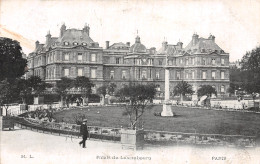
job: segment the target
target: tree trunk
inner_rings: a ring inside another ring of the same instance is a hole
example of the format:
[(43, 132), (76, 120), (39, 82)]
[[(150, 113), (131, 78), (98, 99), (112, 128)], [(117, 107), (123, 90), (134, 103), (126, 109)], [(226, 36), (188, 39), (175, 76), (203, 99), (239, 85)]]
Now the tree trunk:
[(86, 105), (88, 105), (88, 99), (85, 95), (83, 98), (83, 106)]
[(182, 93), (180, 96), (180, 101), (184, 101), (183, 100), (184, 95)]
[(8, 116), (8, 106), (5, 107), (6, 112), (6, 116)]
[(63, 96), (61, 96), (60, 107), (64, 107), (64, 101), (63, 98), (64, 100)]
[(105, 96), (103, 95), (101, 95), (101, 99), (100, 103), (101, 105), (105, 105)]
[(24, 97), (22, 97), (22, 100), (23, 104), (26, 104), (26, 98)]

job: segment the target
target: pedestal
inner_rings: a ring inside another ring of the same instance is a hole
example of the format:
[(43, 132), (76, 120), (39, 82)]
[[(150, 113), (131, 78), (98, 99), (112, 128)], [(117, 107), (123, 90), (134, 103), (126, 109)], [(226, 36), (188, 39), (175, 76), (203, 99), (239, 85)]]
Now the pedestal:
[(174, 116), (174, 115), (171, 108), (171, 104), (164, 103), (163, 106), (163, 111), (161, 112), (161, 116), (170, 116), (170, 117)]
[(137, 130), (125, 129), (121, 129), (121, 141), (122, 149), (135, 149), (133, 150), (139, 149), (143, 149), (144, 145), (144, 131), (142, 130)]

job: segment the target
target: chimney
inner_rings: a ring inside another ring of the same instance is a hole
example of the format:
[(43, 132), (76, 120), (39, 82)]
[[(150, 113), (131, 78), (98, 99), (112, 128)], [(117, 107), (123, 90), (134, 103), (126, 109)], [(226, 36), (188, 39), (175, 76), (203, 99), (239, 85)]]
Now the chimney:
[(83, 32), (87, 33), (88, 37), (89, 36), (89, 32), (90, 28), (88, 24), (86, 22), (85, 25), (83, 29)]
[(64, 23), (61, 27), (60, 32), (60, 36), (61, 38), (64, 34), (66, 30), (66, 27)]
[(162, 41), (162, 46), (164, 52), (167, 48), (167, 44), (168, 44), (165, 40), (163, 43)]
[(46, 45), (49, 45), (51, 40), (51, 35), (49, 30), (46, 36)]
[(215, 36), (210, 34), (211, 35), (207, 38), (210, 39), (214, 42), (215, 42)]
[(129, 48), (130, 46), (130, 42), (126, 42), (126, 44)]
[(35, 49), (37, 49), (39, 45), (39, 41), (37, 40), (35, 43)]
[(196, 45), (197, 44), (199, 40), (198, 39), (199, 35), (195, 34), (193, 34), (192, 39), (192, 45)]
[(106, 41), (106, 49), (110, 48), (109, 47), (109, 41)]
[(181, 49), (182, 49), (183, 43), (182, 42), (178, 42), (177, 44), (180, 48)]

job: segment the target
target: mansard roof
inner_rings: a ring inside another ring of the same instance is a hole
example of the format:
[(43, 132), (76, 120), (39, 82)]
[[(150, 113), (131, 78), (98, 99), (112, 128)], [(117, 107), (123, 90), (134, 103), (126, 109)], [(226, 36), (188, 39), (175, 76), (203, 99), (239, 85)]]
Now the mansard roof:
[(193, 40), (186, 46), (184, 50), (187, 52), (195, 54), (193, 53), (205, 53), (210, 54), (208, 53), (216, 52), (223, 53), (224, 51), (217, 45), (213, 39), (207, 39), (200, 37), (202, 38), (198, 38), (198, 40), (194, 42)]
[(168, 55), (172, 56), (179, 55), (181, 52), (182, 54), (183, 48), (182, 50), (182, 45), (180, 45), (180, 43), (182, 44), (180, 41), (177, 45), (173, 45), (166, 43), (168, 42), (164, 42), (163, 41), (162, 46), (157, 52), (158, 55)]
[(35, 51), (33, 52), (38, 53), (45, 50), (44, 45), (45, 44), (39, 44), (35, 50)]
[(56, 41), (58, 38), (56, 37), (52, 37), (49, 44), (48, 45), (46, 44), (45, 43), (44, 48), (46, 48), (47, 51), (52, 45), (53, 47), (53, 45)]
[(79, 44), (85, 43), (87, 44), (95, 42), (90, 38), (90, 37), (87, 32), (83, 31), (84, 30), (71, 29), (67, 29), (63, 35), (64, 36), (59, 37), (56, 41), (56, 43), (60, 43), (58, 44), (63, 45), (64, 42), (67, 42), (72, 45), (75, 42)]
[(129, 48), (129, 46), (128, 45), (121, 42), (117, 43), (112, 44), (114, 45), (109, 46), (109, 48), (107, 49), (114, 50), (114, 49), (121, 50), (128, 50)]

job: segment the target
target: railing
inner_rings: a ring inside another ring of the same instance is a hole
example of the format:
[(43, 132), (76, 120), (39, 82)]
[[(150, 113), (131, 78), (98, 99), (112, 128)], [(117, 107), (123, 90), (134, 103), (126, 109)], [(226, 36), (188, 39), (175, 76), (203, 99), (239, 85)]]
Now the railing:
[[(144, 137), (145, 143), (150, 144), (181, 145), (181, 144), (194, 145), (201, 145), (226, 146), (237, 147), (235, 146), (244, 147), (255, 147), (257, 143), (256, 142), (256, 136), (233, 135), (211, 134), (190, 133), (174, 132), (160, 131), (144, 130)], [(80, 137), (79, 129), (80, 131), (80, 125), (63, 123), (46, 122), (38, 120), (32, 119), (27, 119), (19, 117), (13, 117), (15, 121), (16, 126), (27, 129), (39, 131), (45, 133), (49, 133), (53, 134), (64, 135), (71, 138), (74, 137)], [(89, 134), (89, 138), (104, 140), (109, 140), (117, 142), (121, 140), (121, 128), (104, 127), (92, 126), (88, 126)]]
[(156, 144), (156, 143), (161, 144), (168, 144), (166, 145), (173, 144), (177, 145), (180, 144), (205, 145), (226, 146), (230, 146), (234, 147), (238, 146), (245, 147), (255, 147), (256, 145), (256, 137), (254, 136), (233, 135), (212, 134), (189, 133), (175, 132), (155, 131), (150, 131), (146, 130), (145, 133), (145, 139), (147, 143), (151, 143)]
[[(80, 137), (80, 125), (75, 124), (59, 123), (49, 122), (32, 119), (28, 118), (14, 117), (13, 118), (15, 122), (16, 126), (23, 128), (39, 131), (45, 132), (49, 132), (55, 134), (62, 135), (66, 135), (71, 137)], [(89, 138), (105, 140), (120, 141), (120, 129), (116, 128), (108, 127), (88, 126), (89, 134)]]

